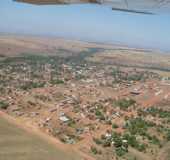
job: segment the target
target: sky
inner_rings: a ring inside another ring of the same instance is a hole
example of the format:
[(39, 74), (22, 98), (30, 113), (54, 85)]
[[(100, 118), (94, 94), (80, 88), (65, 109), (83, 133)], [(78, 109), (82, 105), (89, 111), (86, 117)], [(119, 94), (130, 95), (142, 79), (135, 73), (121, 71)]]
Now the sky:
[(170, 13), (163, 13), (155, 15), (143, 15), (113, 11), (112, 11), (110, 6), (105, 6), (88, 4), (82, 5), (65, 5), (67, 6), (59, 5), (50, 5), (40, 6), (21, 3), (14, 2), (11, 0), (0, 0), (0, 32), (5, 33), (24, 34), (60, 37), (68, 39), (75, 39), (84, 41), (126, 45), (133, 47), (138, 47), (156, 49), (170, 51)]

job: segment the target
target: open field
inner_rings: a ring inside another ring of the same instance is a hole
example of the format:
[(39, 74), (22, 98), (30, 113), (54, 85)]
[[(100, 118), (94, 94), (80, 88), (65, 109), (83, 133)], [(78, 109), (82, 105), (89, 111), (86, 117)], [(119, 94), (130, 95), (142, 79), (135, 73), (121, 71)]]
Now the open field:
[[(111, 50), (106, 49), (106, 50), (94, 55), (94, 56), (89, 58), (90, 61), (97, 62), (101, 62), (106, 64), (117, 65), (127, 67), (133, 67), (149, 69), (165, 71), (170, 71), (170, 55), (165, 55), (158, 52), (133, 49), (124, 49), (118, 48), (120, 49), (109, 49)], [(123, 60), (122, 58), (123, 56)]]
[(0, 160), (78, 160), (81, 158), (72, 153), (67, 153), (67, 151), (63, 151), (52, 144), (41, 138), (37, 135), (28, 132), (18, 127), (17, 125), (13, 124), (6, 119), (0, 116)]
[(73, 40), (67, 40), (59, 38), (36, 37), (26, 36), (5, 35), (4, 35), (0, 35), (0, 57), (3, 56), (15, 56), (24, 53), (40, 54), (40, 53), (44, 55), (44, 54), (53, 55), (57, 55), (60, 53), (57, 51), (62, 51), (62, 57), (65, 52), (67, 55), (68, 56), (72, 56), (73, 53), (76, 54), (82, 51), (87, 51), (89, 47), (90, 48), (102, 48), (111, 49), (119, 47), (119, 46), (108, 45), (104, 44), (100, 44), (84, 42)]

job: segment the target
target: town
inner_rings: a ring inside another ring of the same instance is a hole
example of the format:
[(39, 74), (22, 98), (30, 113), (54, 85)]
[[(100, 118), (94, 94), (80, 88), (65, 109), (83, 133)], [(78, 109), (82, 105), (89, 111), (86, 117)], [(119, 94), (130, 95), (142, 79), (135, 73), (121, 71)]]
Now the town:
[[(78, 54), (66, 57), (55, 55), (24, 54), (12, 57), (1, 56), (0, 63), (0, 110), (18, 119), (22, 120), (23, 123), (32, 125), (49, 135), (58, 139), (64, 144), (73, 146), (81, 152), (100, 160), (107, 159), (125, 159), (129, 160), (142, 159), (154, 159), (159, 156), (159, 150), (164, 149), (165, 145), (170, 139), (170, 73), (168, 70), (165, 77), (152, 69), (144, 68), (145, 67), (125, 66), (117, 64), (107, 63), (91, 60), (102, 55), (98, 52), (109, 52), (109, 50), (98, 48), (88, 48), (88, 51), (82, 51)], [(58, 50), (58, 52), (63, 52), (63, 50)]]

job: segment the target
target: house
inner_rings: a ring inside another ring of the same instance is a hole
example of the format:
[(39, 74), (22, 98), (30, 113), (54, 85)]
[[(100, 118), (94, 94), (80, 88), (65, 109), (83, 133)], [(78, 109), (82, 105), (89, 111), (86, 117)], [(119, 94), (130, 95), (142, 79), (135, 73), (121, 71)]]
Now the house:
[(141, 92), (139, 89), (136, 88), (132, 90), (131, 89), (130, 94), (134, 95), (138, 95), (142, 93)]
[(69, 121), (70, 119), (64, 115), (63, 115), (59, 117), (60, 120), (65, 123)]

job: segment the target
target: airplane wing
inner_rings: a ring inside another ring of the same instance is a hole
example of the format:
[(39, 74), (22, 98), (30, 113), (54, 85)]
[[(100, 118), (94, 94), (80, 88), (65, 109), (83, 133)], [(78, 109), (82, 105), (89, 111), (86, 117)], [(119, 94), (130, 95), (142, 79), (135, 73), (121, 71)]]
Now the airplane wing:
[(108, 5), (112, 6), (112, 10), (124, 12), (129, 12), (139, 14), (153, 14), (161, 11), (165, 11), (166, 10), (170, 12), (170, 0), (15, 0), (13, 1), (29, 3), (34, 4), (40, 5), (59, 4), (79, 4), (92, 3), (104, 5)]
[(90, 3), (101, 3), (97, 1), (99, 0), (13, 0), (15, 1), (28, 3), (40, 5), (44, 5), (55, 4), (75, 4)]

